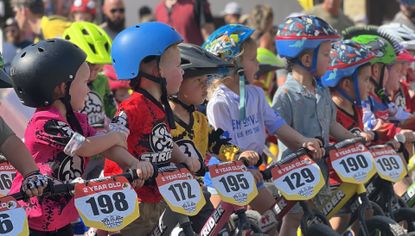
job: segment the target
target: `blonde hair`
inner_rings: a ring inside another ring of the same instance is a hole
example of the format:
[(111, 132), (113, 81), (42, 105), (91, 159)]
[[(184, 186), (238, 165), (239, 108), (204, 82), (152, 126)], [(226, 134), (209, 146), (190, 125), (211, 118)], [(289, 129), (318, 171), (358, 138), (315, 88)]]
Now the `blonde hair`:
[(264, 32), (266, 29), (269, 19), (273, 17), (273, 12), (272, 8), (268, 5), (256, 5), (253, 10), (248, 21), (248, 26), (249, 26), (256, 29), (256, 30), (260, 32)]
[[(209, 101), (211, 97), (212, 97), (214, 93), (220, 85), (234, 78), (232, 75), (235, 75), (237, 71), (233, 70), (230, 74), (224, 77), (214, 78), (208, 88), (208, 93), (207, 97)], [(235, 68), (240, 68), (241, 66), (240, 64), (241, 60), (246, 48), (252, 45), (256, 44), (256, 43), (253, 39), (249, 37), (241, 44), (241, 50), (239, 54), (235, 57), (233, 58), (231, 62), (235, 65)]]

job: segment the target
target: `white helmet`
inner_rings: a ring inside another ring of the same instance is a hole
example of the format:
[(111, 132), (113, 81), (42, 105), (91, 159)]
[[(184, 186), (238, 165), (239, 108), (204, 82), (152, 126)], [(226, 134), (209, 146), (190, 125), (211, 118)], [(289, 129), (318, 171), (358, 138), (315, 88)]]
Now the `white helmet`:
[(389, 24), (383, 25), (379, 27), (379, 31), (381, 32), (383, 31), (388, 33), (394, 36), (406, 50), (415, 50), (415, 31), (410, 28), (404, 24), (400, 23), (391, 23)]

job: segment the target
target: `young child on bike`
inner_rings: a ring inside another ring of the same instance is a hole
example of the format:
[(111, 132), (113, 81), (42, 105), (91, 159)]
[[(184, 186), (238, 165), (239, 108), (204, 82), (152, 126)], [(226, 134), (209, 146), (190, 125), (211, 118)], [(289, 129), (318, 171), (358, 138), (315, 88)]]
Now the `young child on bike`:
[(112, 65), (105, 65), (103, 68), (103, 72), (102, 72), (108, 79), (109, 87), (111, 91), (117, 106), (123, 101), (130, 97), (130, 89), (129, 81), (126, 81), (118, 80), (115, 73), (114, 69)]
[[(258, 154), (262, 154), (266, 137), (266, 129), (271, 134), (276, 134), (280, 141), (284, 142), (293, 150), (303, 147), (305, 147), (315, 152), (315, 157), (320, 158), (323, 153), (321, 148), (322, 144), (319, 140), (312, 138), (306, 138), (287, 125), (285, 121), (275, 112), (270, 107), (261, 88), (244, 83), (252, 83), (258, 70), (257, 53), (257, 45), (250, 37), (254, 30), (242, 25), (233, 24), (221, 27), (209, 36), (203, 47), (214, 54), (219, 56), (226, 60), (235, 64), (235, 70), (229, 75), (214, 82), (211, 88), (213, 92), (209, 99), (207, 107), (207, 114), (209, 122), (215, 129), (221, 128), (228, 133), (232, 143), (244, 150), (252, 150), (259, 153), (251, 157), (251, 163), (256, 163), (259, 158)], [(275, 202), (272, 195), (264, 186), (263, 181), (258, 184), (259, 195), (251, 202), (251, 206), (261, 214), (263, 214), (274, 206)]]
[[(69, 182), (83, 175), (85, 165), (90, 157), (101, 153), (115, 161), (124, 169), (131, 168), (137, 169), (137, 173), (142, 179), (138, 181), (139, 186), (143, 184), (143, 180), (152, 175), (152, 166), (145, 162), (141, 162), (131, 157), (126, 148), (127, 129), (113, 125), (113, 131), (94, 137), (95, 131), (87, 122), (86, 116), (78, 112), (84, 107), (86, 97), (89, 90), (87, 86), (89, 75), (89, 68), (85, 61), (86, 56), (83, 51), (71, 43), (60, 39), (53, 39), (37, 43), (23, 49), (13, 60), (11, 68), (11, 77), (14, 89), (24, 105), (37, 108), (25, 131), (25, 139), (26, 145), (41, 173), (64, 182)], [(79, 217), (74, 205), (73, 197), (69, 194), (54, 196), (47, 196), (39, 198), (31, 198), (29, 203), (22, 203), (26, 208), (31, 235), (73, 235), (70, 223)], [(16, 192), (20, 190), (23, 178), (20, 174), (17, 174), (12, 186), (11, 192)]]
[[(0, 116), (0, 155), (4, 155), (7, 160), (15, 167), (20, 174), (24, 177), (22, 185), (22, 191), (28, 195), (29, 197), (34, 196), (39, 196), (43, 194), (43, 190), (46, 186), (48, 181), (46, 176), (42, 175), (24, 144), (14, 133), (3, 119)], [(9, 75), (7, 73), (4, 68), (3, 58), (0, 53), (0, 89), (11, 88), (12, 86)]]
[[(200, 163), (197, 157), (189, 157), (182, 153), (180, 149), (173, 141), (169, 132), (170, 128), (175, 128), (173, 115), (167, 97), (178, 92), (182, 78), (180, 53), (177, 45), (184, 39), (170, 26), (157, 22), (149, 22), (130, 27), (120, 32), (114, 40), (111, 52), (114, 68), (119, 80), (131, 80), (130, 84), (134, 92), (129, 98), (120, 104), (118, 113), (112, 121), (130, 129), (130, 133), (128, 137), (128, 149), (135, 158), (153, 163), (161, 167), (170, 165), (171, 162), (176, 163), (185, 162), (192, 173), (200, 170)], [(140, 217), (121, 231), (122, 235), (148, 235), (157, 224), (161, 214), (167, 206), (162, 199), (157, 186), (153, 185), (146, 185), (136, 190), (140, 201)]]
[[(280, 25), (276, 38), (276, 45), (279, 56), (287, 58), (290, 72), (284, 85), (278, 89), (274, 96), (272, 106), (289, 125), (306, 137), (314, 137), (318, 136), (322, 138), (325, 146), (329, 144), (329, 135), (338, 141), (355, 137), (352, 133), (347, 130), (336, 121), (336, 109), (331, 99), (329, 91), (321, 86), (319, 78), (326, 72), (328, 65), (331, 46), (331, 42), (335, 41), (340, 37), (334, 28), (323, 20), (314, 16), (303, 15), (299, 16), (286, 18)], [(299, 225), (303, 214), (301, 208), (298, 203), (284, 218), (280, 233), (283, 235), (296, 235), (296, 230)], [(318, 204), (322, 198), (329, 196), (328, 183), (313, 200)], [(318, 162), (324, 176), (328, 176), (328, 168), (324, 160)]]

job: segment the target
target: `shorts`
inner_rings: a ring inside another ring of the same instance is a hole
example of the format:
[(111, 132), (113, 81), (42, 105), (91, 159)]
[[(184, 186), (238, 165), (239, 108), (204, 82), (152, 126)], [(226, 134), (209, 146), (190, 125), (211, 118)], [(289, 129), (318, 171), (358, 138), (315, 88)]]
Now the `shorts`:
[(121, 235), (126, 236), (146, 236), (150, 234), (153, 229), (158, 223), (161, 215), (167, 206), (167, 204), (163, 201), (155, 203), (143, 202), (139, 203), (140, 217), (131, 223), (121, 230)]
[(73, 236), (74, 234), (71, 223), (68, 225), (63, 227), (58, 230), (54, 231), (39, 231), (30, 229), (30, 233), (29, 236)]

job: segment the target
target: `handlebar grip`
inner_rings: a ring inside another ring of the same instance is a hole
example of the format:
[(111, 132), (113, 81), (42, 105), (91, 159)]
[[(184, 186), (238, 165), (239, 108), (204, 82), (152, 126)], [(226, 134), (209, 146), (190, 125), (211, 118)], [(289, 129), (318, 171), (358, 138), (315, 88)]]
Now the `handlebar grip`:
[(330, 145), (327, 149), (326, 147), (326, 151), (329, 151), (334, 148), (338, 149), (339, 148), (343, 148), (343, 147), (357, 143), (365, 143), (366, 141), (364, 137), (354, 137), (356, 138), (352, 138), (344, 140), (333, 145)]
[(272, 179), (272, 174), (271, 172), (272, 168), (269, 168), (263, 171), (261, 171), (261, 173), (263, 177), (264, 180), (268, 180)]

